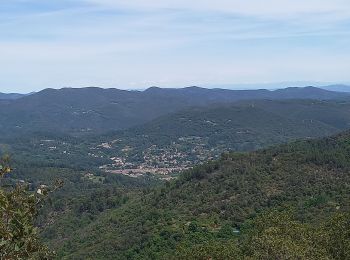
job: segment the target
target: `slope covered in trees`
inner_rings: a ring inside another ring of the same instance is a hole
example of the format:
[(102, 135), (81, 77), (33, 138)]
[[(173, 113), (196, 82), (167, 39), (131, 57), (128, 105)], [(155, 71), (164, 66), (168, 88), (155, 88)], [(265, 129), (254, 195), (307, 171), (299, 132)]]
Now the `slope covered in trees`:
[(195, 87), (180, 89), (167, 89), (153, 88), (143, 91), (127, 91), (115, 89), (86, 88), (80, 89), (63, 89), (59, 90), (47, 89), (19, 99), (4, 102), (0, 102), (0, 115), (3, 120), (0, 126), (0, 134), (4, 135), (16, 136), (33, 132), (57, 132), (76, 135), (99, 133), (104, 133), (112, 130), (125, 129), (129, 127), (145, 123), (160, 116), (194, 106), (200, 106), (217, 103), (228, 103), (242, 100), (263, 99), (294, 99), (292, 98), (327, 100), (331, 99), (348, 98), (349, 94), (328, 91), (311, 87), (303, 88), (291, 88), (273, 91), (263, 90), (237, 90), (207, 89)]
[[(296, 100), (290, 101), (257, 101), (243, 102), (227, 105), (215, 105), (204, 108), (199, 107), (188, 109), (172, 114), (163, 116), (143, 125), (96, 138), (85, 139), (85, 143), (95, 148), (94, 153), (107, 159), (116, 157), (135, 166), (150, 167), (168, 167), (193, 165), (220, 156), (221, 152), (232, 151), (250, 151), (276, 144), (291, 141), (299, 138), (304, 139), (326, 136), (340, 132), (348, 128), (350, 123), (350, 102), (333, 101)], [(113, 169), (118, 167), (113, 165), (108, 168)], [(106, 145), (101, 147), (102, 142)]]
[(16, 186), (4, 185), (3, 180), (5, 176), (11, 174), (11, 168), (9, 164), (9, 159), (0, 157), (0, 162), (0, 259), (52, 259), (54, 253), (49, 250), (42, 242), (39, 238), (38, 234), (38, 230), (34, 225), (35, 219), (37, 215), (42, 199), (50, 190), (48, 187), (38, 189), (37, 192), (28, 192), (28, 186), (23, 184), (17, 184)]
[[(65, 186), (53, 196), (50, 203), (41, 210), (41, 214), (36, 223), (40, 228), (42, 237), (53, 249), (57, 250), (59, 258), (78, 259), (209, 259), (235, 259), (240, 258), (265, 259), (272, 255), (279, 259), (287, 255), (291, 258), (301, 258), (307, 256), (311, 259), (346, 259), (349, 255), (349, 245), (346, 241), (349, 236), (349, 180), (350, 133), (313, 141), (302, 141), (248, 153), (226, 153), (219, 159), (181, 173), (180, 177), (157, 188), (151, 188), (159, 182), (148, 175), (139, 179), (103, 173), (97, 167), (103, 164), (109, 164), (112, 156), (127, 156), (133, 163), (143, 161), (145, 152), (150, 151), (156, 155), (186, 153), (185, 161), (191, 160), (192, 164), (202, 162), (227, 150), (248, 151), (291, 140), (329, 135), (347, 129), (350, 123), (350, 103), (345, 100), (263, 100), (247, 101), (237, 100), (226, 91), (217, 95), (209, 90), (191, 88), (184, 91), (196, 93), (195, 98), (178, 106), (178, 100), (190, 97), (180, 91), (153, 88), (138, 94), (162, 97), (167, 103), (171, 99), (177, 112), (159, 117), (141, 126), (99, 137), (74, 137), (64, 133), (73, 133), (59, 128), (48, 134), (25, 133), (21, 138), (8, 139), (1, 137), (0, 151), (10, 151), (14, 156), (15, 171), (5, 181), (11, 185), (23, 180), (33, 192), (40, 185), (52, 183), (55, 178), (63, 178)], [(72, 108), (67, 106), (67, 114), (60, 114), (66, 97), (57, 98), (56, 93), (47, 100), (47, 107), (55, 107), (57, 121), (52, 126), (69, 118)], [(37, 96), (33, 95), (35, 102), (23, 103), (30, 110), (33, 105), (39, 107), (38, 114), (43, 113), (42, 122), (46, 122), (45, 114)], [(66, 90), (73, 91), (70, 103), (76, 99), (82, 101), (78, 106), (85, 107), (85, 101), (76, 98), (82, 94), (73, 95), (75, 90)], [(99, 107), (99, 98), (93, 99), (88, 95), (89, 104)], [(234, 100), (234, 104), (213, 104), (220, 100)], [(164, 163), (151, 156), (151, 163)], [(35, 131), (37, 116), (21, 120), (33, 119)], [(186, 108), (189, 104), (200, 104), (195, 108)], [(104, 100), (113, 95), (107, 91)], [(2, 101), (10, 107), (13, 101)], [(291, 96), (299, 89), (290, 89)], [(209, 101), (210, 106), (199, 107)]]
[[(100, 136), (76, 137), (57, 133), (43, 134), (25, 134), (20, 138), (0, 139), (0, 151), (13, 153), (13, 160), (24, 162), (28, 164), (50, 167), (73, 168), (79, 170), (95, 170), (99, 167), (105, 165), (111, 170), (146, 168), (151, 170), (157, 168), (187, 168), (210, 159), (219, 157), (222, 152), (233, 151), (250, 151), (267, 147), (271, 145), (288, 142), (299, 138), (306, 139), (331, 135), (347, 129), (350, 124), (350, 103), (346, 101), (286, 100), (268, 101), (248, 101), (231, 104), (191, 108), (160, 117), (144, 125)], [(122, 163), (117, 164), (110, 158), (118, 158)]]
[(69, 221), (75, 216), (69, 213), (56, 220), (44, 230), (43, 237), (51, 241), (51, 245), (56, 246), (60, 257), (79, 259), (165, 259), (169, 258), (200, 259), (213, 257), (213, 259), (271, 259), (271, 255), (277, 259), (301, 258), (318, 259), (345, 259), (349, 257), (350, 247), (349, 243), (350, 227), (349, 218), (345, 215), (350, 209), (350, 133), (345, 133), (338, 136), (316, 140), (300, 141), (255, 152), (224, 154), (220, 160), (213, 161), (185, 172), (176, 180), (170, 181), (162, 186), (131, 197), (128, 202), (115, 209), (106, 210), (91, 223), (71, 232)]

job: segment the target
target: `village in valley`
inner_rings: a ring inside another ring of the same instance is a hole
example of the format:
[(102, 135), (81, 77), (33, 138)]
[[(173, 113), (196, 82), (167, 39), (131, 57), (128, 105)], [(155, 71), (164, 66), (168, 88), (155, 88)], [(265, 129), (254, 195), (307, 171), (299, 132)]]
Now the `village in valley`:
[[(87, 179), (91, 179), (94, 171), (100, 171), (112, 174), (119, 174), (134, 177), (139, 177), (147, 175), (152, 175), (167, 180), (175, 177), (181, 171), (192, 168), (194, 165), (218, 158), (224, 148), (220, 146), (213, 148), (208, 145), (208, 140), (204, 138), (193, 136), (188, 137), (180, 137), (169, 143), (161, 144), (157, 143), (147, 143), (144, 145), (137, 145), (143, 142), (140, 139), (132, 141), (126, 138), (115, 139), (111, 141), (92, 144), (93, 143), (73, 143), (68, 140), (63, 141), (60, 139), (40, 139), (31, 142), (31, 145), (36, 148), (38, 152), (45, 152), (49, 157), (56, 158), (56, 160), (65, 160), (69, 155), (72, 159), (76, 155), (82, 156), (82, 154), (89, 159), (90, 164)], [(81, 160), (80, 157), (76, 160)]]
[[(127, 145), (125, 146), (121, 146), (123, 140), (117, 140), (107, 143), (103, 143), (93, 149), (99, 154), (116, 154), (118, 155), (109, 157), (110, 163), (99, 167), (100, 170), (111, 173), (126, 175), (132, 177), (139, 177), (148, 174), (155, 175), (163, 179), (169, 179), (178, 173), (184, 170), (189, 169), (195, 165), (207, 160), (211, 160), (218, 156), (218, 152), (214, 149), (209, 150), (201, 137), (182, 137), (168, 145), (158, 145), (154, 144), (142, 150)], [(215, 157), (214, 152), (217, 152)]]

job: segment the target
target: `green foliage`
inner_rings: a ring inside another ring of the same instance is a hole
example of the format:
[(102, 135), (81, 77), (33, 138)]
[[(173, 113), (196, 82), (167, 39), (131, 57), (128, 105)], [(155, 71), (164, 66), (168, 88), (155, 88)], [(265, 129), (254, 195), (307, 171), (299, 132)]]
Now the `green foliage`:
[[(185, 172), (177, 179), (153, 189), (129, 193), (128, 200), (98, 213), (93, 212), (91, 221), (80, 220), (69, 214), (65, 214), (65, 226), (59, 221), (50, 226), (50, 230), (60, 230), (58, 234), (53, 233), (45, 238), (58, 245), (57, 249), (60, 257), (79, 259), (91, 258), (96, 259), (168, 259), (172, 257), (191, 259), (268, 259), (302, 259), (308, 256), (312, 259), (340, 259), (348, 254), (347, 240), (349, 228), (345, 217), (335, 218), (333, 225), (329, 219), (350, 211), (350, 196), (348, 184), (350, 180), (350, 165), (346, 158), (350, 158), (349, 134), (329, 138), (310, 141), (302, 141), (250, 153), (236, 153), (224, 154), (220, 160), (207, 163)], [(337, 232), (341, 232), (338, 240), (332, 238)], [(283, 213), (286, 208), (293, 208), (293, 214), (288, 211)], [(63, 243), (56, 243), (62, 239), (62, 233), (64, 238)]]
[(247, 222), (242, 230), (242, 234), (238, 237), (234, 239), (230, 238), (223, 240), (218, 238), (199, 243), (186, 244), (182, 243), (178, 247), (174, 256), (169, 256), (170, 259), (211, 259), (215, 260), (234, 259), (258, 259), (262, 260), (277, 259), (338, 259), (349, 259), (349, 237), (350, 227), (349, 220), (350, 214), (336, 213), (324, 222), (313, 225), (307, 223), (303, 223), (297, 220), (292, 211), (279, 211), (274, 210), (266, 212)]
[(249, 232), (248, 237), (244, 243), (244, 253), (253, 259), (332, 259), (323, 243), (323, 236), (327, 234), (320, 225), (316, 228), (309, 225), (301, 223), (292, 218), (289, 212), (280, 213), (276, 211), (260, 216), (254, 220), (254, 224)]
[(208, 241), (202, 244), (195, 244), (189, 247), (180, 246), (176, 252), (175, 256), (168, 258), (170, 259), (203, 260), (209, 259), (216, 260), (221, 260), (236, 259), (234, 260), (242, 259), (242, 253), (237, 240), (228, 240), (224, 241), (216, 240)]
[[(183, 159), (195, 163), (206, 159), (198, 159), (192, 150), (196, 145), (216, 156), (228, 149), (244, 151), (251, 150), (300, 137), (322, 136), (344, 129), (349, 123), (348, 102), (292, 101), (284, 102), (262, 101), (216, 107), (191, 109), (158, 119), (144, 126), (102, 137), (89, 137), (84, 140), (54, 134), (45, 141), (39, 136), (14, 140), (11, 145), (1, 144), (0, 148), (11, 148), (16, 155), (16, 169), (3, 182), (2, 193), (9, 196), (1, 196), (14, 218), (23, 217), (22, 226), (14, 230), (28, 237), (34, 237), (32, 244), (38, 243), (37, 250), (41, 250), (38, 235), (57, 251), (58, 258), (75, 259), (303, 259), (349, 259), (349, 216), (345, 212), (350, 212), (350, 137), (349, 133), (330, 138), (308, 141), (302, 141), (249, 153), (226, 153), (219, 159), (195, 167), (182, 173), (178, 178), (154, 188), (155, 182), (150, 178), (133, 179), (100, 172), (96, 167), (108, 162), (108, 158), (120, 155), (121, 149), (127, 145), (135, 148), (127, 154), (130, 161), (137, 162), (143, 161), (143, 152), (153, 144), (165, 149), (181, 139), (181, 144), (174, 147), (188, 156)], [(51, 183), (57, 177), (63, 178), (66, 184), (64, 188), (53, 195), (46, 206), (40, 209), (38, 219), (35, 205), (40, 196), (32, 193), (44, 183)], [(116, 138), (120, 139), (112, 149), (96, 148), (105, 138), (109, 141)], [(12, 250), (28, 248), (25, 240), (12, 241)], [(30, 186), (14, 186), (20, 180), (31, 182)], [(4, 161), (1, 171), (5, 173), (11, 170)], [(41, 229), (30, 229), (25, 226), (35, 224)], [(19, 207), (29, 214), (16, 213)], [(97, 158), (87, 154), (93, 150)], [(286, 208), (293, 208), (293, 215)], [(156, 150), (159, 155), (164, 150)], [(80, 128), (73, 127), (73, 132)], [(38, 257), (33, 253), (32, 258)]]
[(350, 214), (335, 214), (326, 224), (324, 227), (327, 231), (328, 237), (327, 235), (327, 240), (325, 244), (327, 245), (328, 253), (334, 257), (334, 259), (350, 259)]
[[(247, 101), (231, 104), (223, 104), (183, 109), (186, 105), (178, 109), (160, 110), (166, 114), (156, 119), (153, 113), (146, 124), (103, 135), (92, 135), (85, 136), (86, 132), (71, 136), (69, 131), (78, 132), (86, 126), (82, 121), (88, 120), (89, 116), (93, 117), (111, 113), (109, 109), (100, 113), (82, 113), (81, 104), (77, 104), (77, 111), (68, 113), (67, 118), (74, 114), (81, 120), (71, 120), (70, 123), (84, 126), (60, 130), (60, 126), (67, 127), (64, 118), (55, 118), (61, 123), (48, 133), (27, 131), (18, 138), (5, 139), (1, 135), (0, 142), (0, 150), (13, 153), (15, 161), (25, 162), (31, 166), (69, 168), (79, 170), (96, 169), (100, 166), (113, 163), (110, 158), (117, 157), (137, 166), (145, 161), (145, 153), (151, 157), (149, 165), (156, 167), (165, 165), (175, 167), (182, 165), (195, 165), (211, 159), (219, 158), (221, 153), (229, 151), (251, 151), (301, 138), (310, 138), (327, 136), (347, 129), (350, 123), (349, 102), (343, 102), (331, 100), (325, 101), (305, 100), (271, 101)], [(100, 102), (106, 101), (110, 105), (110, 97), (103, 94)], [(97, 128), (101, 128), (101, 123), (96, 123), (90, 118), (88, 123), (95, 124)], [(107, 120), (105, 129), (111, 129), (112, 123)], [(46, 120), (35, 123), (44, 125), (39, 129), (45, 129)], [(109, 144), (110, 148), (98, 147), (105, 142)], [(123, 122), (114, 118), (107, 117), (112, 121)], [(166, 160), (160, 159), (164, 154), (168, 155)], [(125, 153), (124, 147), (131, 147), (129, 151)], [(10, 133), (24, 130), (16, 130), (5, 132)], [(74, 101), (69, 97), (69, 104)], [(98, 120), (105, 121), (104, 117)], [(51, 121), (49, 127), (53, 126)], [(82, 139), (80, 134), (84, 135)]]
[[(44, 196), (47, 192), (46, 188), (39, 189), (37, 194), (29, 193), (26, 185), (18, 185), (15, 187), (4, 187), (0, 188), (0, 259), (22, 259), (26, 258), (35, 259), (48, 259), (52, 258), (52, 254), (45, 245), (42, 244), (38, 236), (38, 231), (34, 224), (38, 206), (41, 200), (40, 196)], [(11, 169), (8, 163), (8, 157), (0, 161), (0, 182), (5, 175), (10, 173)]]

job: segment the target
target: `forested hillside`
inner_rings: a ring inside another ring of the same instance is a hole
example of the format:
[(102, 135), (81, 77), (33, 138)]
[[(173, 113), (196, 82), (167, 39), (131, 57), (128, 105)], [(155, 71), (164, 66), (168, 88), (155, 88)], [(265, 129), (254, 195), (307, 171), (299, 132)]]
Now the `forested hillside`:
[(239, 90), (207, 89), (195, 87), (180, 89), (169, 89), (151, 88), (144, 91), (129, 91), (114, 89), (86, 88), (82, 89), (72, 89), (68, 88), (59, 90), (47, 89), (16, 100), (6, 100), (6, 102), (0, 102), (0, 115), (3, 120), (0, 123), (0, 135), (5, 136), (16, 136), (36, 132), (58, 132), (62, 134), (77, 135), (95, 134), (105, 133), (112, 130), (124, 129), (148, 122), (158, 117), (190, 107), (201, 106), (218, 103), (230, 103), (242, 100), (267, 99), (292, 99), (296, 98), (325, 100), (334, 99), (348, 99), (349, 94), (324, 90), (311, 87), (303, 88), (289, 88), (275, 91), (261, 90)]
[(0, 139), (0, 151), (7, 152), (13, 155), (13, 159), (31, 164), (47, 167), (66, 167), (81, 170), (93, 170), (112, 171), (116, 174), (124, 174), (129, 175), (130, 170), (136, 176), (152, 173), (161, 175), (179, 171), (218, 157), (224, 152), (231, 151), (251, 151), (267, 147), (275, 144), (284, 143), (298, 139), (306, 139), (331, 135), (348, 129), (350, 124), (350, 101), (287, 100), (283, 101), (279, 100), (271, 101), (242, 101), (234, 104), (216, 105), (186, 109), (172, 114), (165, 115), (143, 125), (104, 135), (74, 137), (54, 131), (50, 134), (28, 133), (19, 138)]
[[(317, 140), (312, 138), (328, 136), (348, 129), (350, 124), (350, 103), (343, 94), (336, 93), (325, 99), (328, 93), (311, 88), (274, 91), (236, 92), (190, 88), (181, 91), (152, 88), (143, 92), (90, 89), (79, 90), (72, 89), (48, 90), (15, 100), (4, 100), (0, 103), (12, 117), (4, 117), (1, 130), (8, 134), (0, 136), (0, 155), (10, 153), (14, 171), (2, 181), (2, 186), (12, 186), (19, 182), (27, 185), (29, 193), (52, 184), (58, 179), (65, 185), (51, 196), (36, 219), (43, 241), (56, 251), (59, 259), (268, 259), (273, 254), (277, 260), (287, 256), (293, 259), (346, 259), (349, 255), (350, 245), (343, 242), (350, 232), (348, 218), (350, 196), (348, 184), (350, 180), (349, 133)], [(132, 119), (132, 114), (140, 117), (135, 121), (145, 123), (124, 130), (112, 131), (121, 117)], [(90, 135), (76, 135), (76, 130), (84, 124), (88, 129), (92, 123), (103, 130), (86, 130)], [(147, 104), (156, 96), (160, 98), (150, 108)], [(284, 98), (275, 100), (282, 91)], [(305, 95), (303, 99), (292, 99), (301, 95)], [(112, 103), (124, 111), (114, 109)], [(259, 95), (250, 101), (253, 93)], [(141, 108), (138, 98), (144, 102)], [(272, 98), (267, 101), (265, 94)], [(308, 95), (317, 99), (307, 99)], [(95, 117), (97, 109), (100, 113)]]
[[(350, 174), (350, 133), (345, 133), (338, 136), (316, 140), (300, 141), (250, 153), (232, 153), (223, 155), (220, 160), (213, 161), (185, 172), (176, 180), (171, 181), (156, 189), (144, 190), (141, 194), (133, 196), (125, 203), (117, 208), (104, 211), (92, 222), (78, 229), (72, 228), (72, 219), (78, 227), (82, 221), (75, 217), (75, 213), (69, 210), (46, 226), (42, 236), (59, 251), (59, 257), (71, 259), (167, 259), (172, 258), (203, 259), (214, 257), (214, 259), (238, 259), (242, 258), (265, 259), (274, 256), (278, 259), (282, 258), (335, 259), (348, 259), (350, 246), (347, 239), (350, 231), (350, 223), (344, 213), (350, 210), (350, 194), (349, 190)], [(89, 214), (83, 210), (79, 214)]]
[[(94, 147), (94, 154), (107, 159), (107, 170), (118, 170), (141, 167), (146, 170), (156, 167), (164, 168), (186, 168), (219, 156), (222, 152), (231, 151), (250, 151), (259, 149), (275, 144), (288, 142), (299, 138), (304, 139), (326, 136), (348, 129), (350, 122), (350, 103), (333, 101), (297, 100), (290, 101), (259, 101), (243, 102), (235, 104), (193, 108), (158, 118), (144, 125), (107, 135), (89, 139), (90, 147)], [(121, 163), (108, 162), (108, 158), (118, 158)]]

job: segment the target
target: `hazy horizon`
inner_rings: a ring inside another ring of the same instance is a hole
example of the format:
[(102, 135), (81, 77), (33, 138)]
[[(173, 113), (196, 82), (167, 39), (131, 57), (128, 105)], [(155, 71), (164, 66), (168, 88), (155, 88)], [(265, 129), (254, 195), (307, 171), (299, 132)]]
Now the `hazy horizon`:
[(79, 89), (80, 88), (90, 88), (113, 89), (117, 89), (131, 91), (144, 91), (150, 88), (155, 87), (166, 89), (181, 89), (191, 87), (197, 87), (209, 89), (215, 89), (242, 90), (256, 90), (260, 89), (273, 90), (295, 87), (301, 88), (306, 87), (325, 87), (340, 86), (349, 87), (350, 92), (350, 83), (321, 82), (304, 81), (302, 82), (273, 82), (269, 83), (235, 84), (194, 84), (186, 86), (149, 86), (142, 88), (132, 88), (114, 87), (92, 86), (75, 87), (75, 86), (49, 87), (30, 91), (26, 92), (16, 91), (2, 91), (0, 86), (0, 93), (7, 94), (27, 94), (39, 92), (46, 89), (55, 89), (57, 90), (67, 88)]

